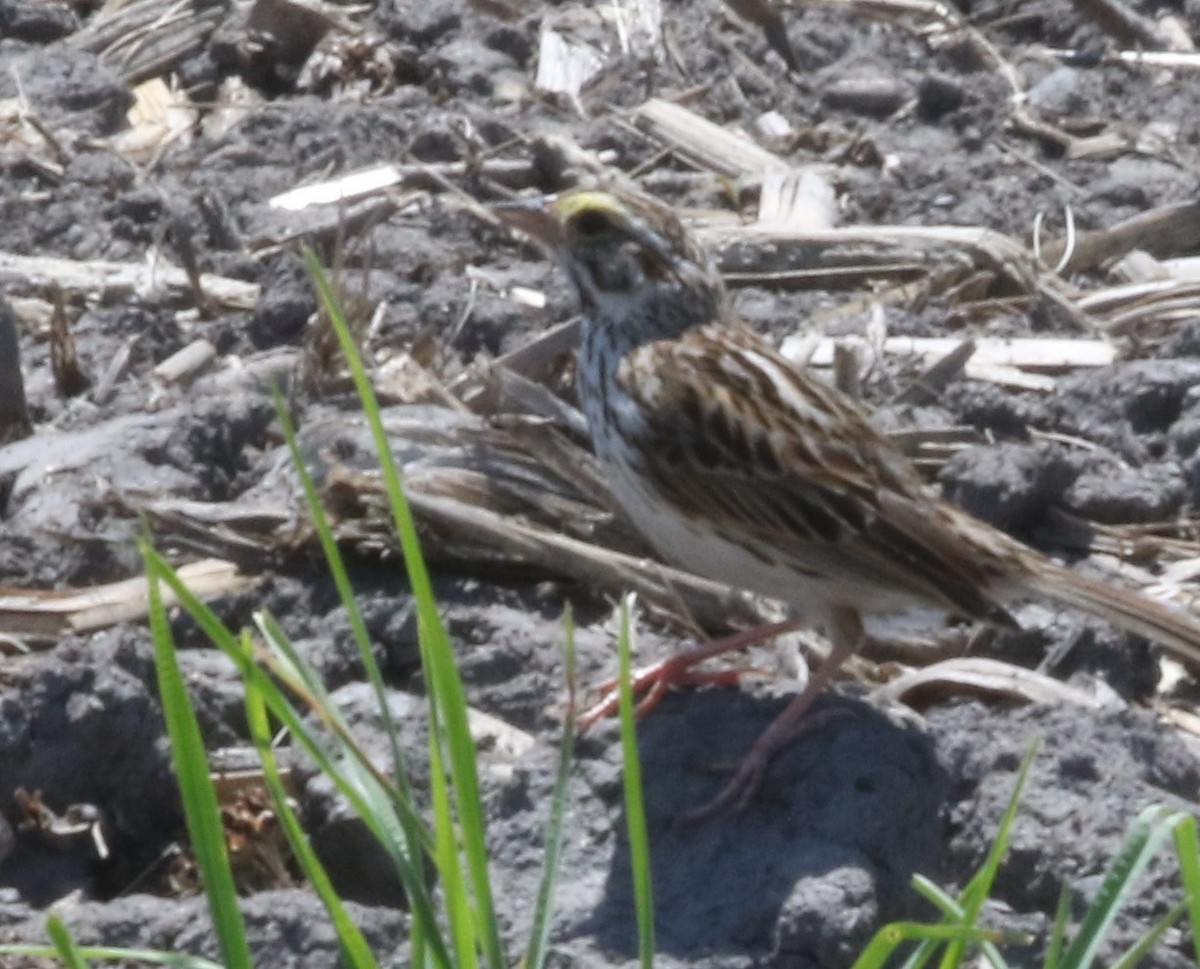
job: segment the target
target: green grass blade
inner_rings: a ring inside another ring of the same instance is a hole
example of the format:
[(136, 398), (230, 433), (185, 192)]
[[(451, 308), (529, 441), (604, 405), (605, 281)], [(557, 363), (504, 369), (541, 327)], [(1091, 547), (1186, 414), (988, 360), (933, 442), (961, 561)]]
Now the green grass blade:
[[(409, 799), (388, 784), (387, 777), (382, 777), (357, 742), (311, 668), (301, 658), (273, 619), (265, 614), (254, 617), (272, 653), (261, 658), (277, 679), (303, 698), (338, 743), (337, 756), (327, 750), (322, 742), (281, 693), (272, 690), (272, 681), (254, 664), (243, 672), (248, 682), (269, 684), (264, 695), (268, 706), (349, 801), (391, 858), (404, 885), (413, 915), (410, 939), (413, 949), (413, 966), (426, 964), (426, 949), (435, 966), (447, 967), (451, 964), (450, 947), (434, 914), (434, 905), (424, 880), (423, 860), (426, 855), (435, 860), (435, 844)], [(430, 766), (433, 777), (441, 774), (440, 764)], [(414, 837), (421, 843), (417, 849), (411, 848)]]
[[(262, 669), (243, 653), (239, 639), (233, 635), (207, 606), (195, 597), (169, 566), (152, 548), (146, 552), (160, 570), (161, 579), (175, 595), (181, 605), (215, 644), (235, 662), (243, 679), (253, 683), (261, 690), (272, 712), (314, 759), (321, 770), (336, 781), (347, 776), (370, 776), (374, 785), (391, 797), (387, 778), (379, 773), (359, 747), (313, 671), (293, 649), (277, 623), (263, 613), (255, 616), (266, 643), (286, 656), (286, 662), (277, 663), (275, 654), (264, 654), (258, 658), (269, 666), (269, 671)], [(306, 700), (311, 710), (329, 727), (341, 746), (341, 752), (352, 757), (346, 763), (358, 765), (354, 772), (341, 770), (322, 741), (309, 727), (284, 693), (272, 679), (275, 675), (294, 692)], [(366, 787), (361, 781), (343, 793), (354, 799)], [(365, 820), (369, 822), (381, 814), (373, 810)], [(388, 831), (385, 844), (391, 841), (395, 831)], [(433, 851), (431, 839), (427, 850)]]
[(395, 724), (387, 700), (387, 689), (370, 644), (370, 638), (342, 556), (316, 486), (301, 454), (295, 427), (286, 404), (277, 388), (272, 387), (273, 400), (321, 547), (351, 629), (363, 667), (375, 693), (380, 714), (389, 741), (395, 781), (412, 802), (411, 790)]
[(1157, 804), (1142, 811), (1132, 826), (1119, 853), (1110, 864), (1105, 877), (1079, 928), (1077, 935), (1063, 956), (1060, 969), (1090, 969), (1119, 910), (1135, 885), (1137, 879), (1163, 842), (1187, 816)]
[[(245, 686), (245, 707), (252, 740), (257, 750), (262, 767), (264, 783), (271, 798), (277, 819), (304, 874), (329, 913), (341, 947), (343, 964), (352, 969), (379, 969), (378, 963), (358, 926), (354, 923), (328, 877), (290, 805), (271, 744), (271, 731), (265, 703), (261, 692), (248, 682)], [(244, 640), (244, 647), (248, 655), (252, 649), (247, 635)]]
[(1156, 922), (1146, 934), (1119, 959), (1109, 969), (1133, 969), (1142, 962), (1162, 937), (1188, 909), (1188, 901), (1185, 897), (1175, 904), (1165, 915)]
[(997, 834), (983, 863), (961, 894), (960, 901), (968, 915), (976, 915), (989, 896), (998, 871), (1010, 844), (1012, 830), (1019, 810), (1020, 800), (1031, 768), (1040, 746), (1040, 740), (1034, 740), (1019, 766), (1012, 794), (997, 830)]
[(851, 969), (883, 969), (900, 946), (916, 941), (925, 940), (962, 946), (992, 944), (1012, 944), (1016, 941), (1026, 941), (1027, 936), (1002, 930), (992, 930), (969, 926), (950, 924), (931, 924), (907, 922), (896, 922), (885, 926), (877, 932), (854, 963)]
[(1200, 846), (1197, 834), (1197, 821), (1193, 815), (1183, 819), (1175, 829), (1175, 846), (1180, 868), (1181, 880), (1186, 893), (1185, 899), (1187, 903), (1192, 937), (1195, 964), (1200, 967)]
[[(170, 969), (225, 969), (220, 964), (202, 957), (181, 953), (131, 948), (100, 946), (78, 946), (77, 950), (82, 958), (99, 961), (124, 961), (135, 964), (147, 964), (166, 967)], [(1, 944), (0, 957), (7, 956), (52, 959), (60, 955), (59, 950), (54, 945), (14, 944)]]
[(553, 902), (564, 838), (564, 823), (575, 736), (577, 672), (577, 663), (572, 610), (568, 607), (564, 616), (564, 664), (568, 699), (559, 746), (559, 757), (544, 838), (543, 869), (532, 922), (529, 945), (522, 963), (523, 969), (543, 969), (548, 952)]
[(408, 845), (408, 854), (414, 858), (424, 852), (432, 856), (433, 848), (432, 838), (416, 810), (411, 787), (407, 782), (396, 785), (376, 768), (370, 758), (357, 742), (328, 693), (319, 675), (300, 655), (276, 620), (269, 613), (255, 613), (254, 620), (270, 653), (260, 658), (280, 680), (305, 701), (306, 705), (338, 739), (343, 752), (354, 757), (364, 769), (374, 774), (380, 787), (388, 793), (399, 816)]
[[(915, 890), (933, 904), (943, 915), (942, 924), (960, 924), (963, 920), (963, 910), (957, 899), (922, 875), (917, 874), (912, 877), (912, 884)], [(933, 940), (923, 940), (917, 944), (914, 950), (902, 964), (902, 969), (922, 969), (937, 953), (943, 943)]]
[(1068, 921), (1070, 917), (1070, 906), (1072, 890), (1072, 884), (1068, 881), (1063, 882), (1056, 908), (1055, 915), (1044, 961), (1044, 969), (1058, 969), (1064, 946)]
[(142, 547), (149, 592), (149, 624), (153, 640), (158, 686), (188, 830), (207, 899), (223, 961), (227, 969), (251, 969), (252, 963), (229, 861), (215, 790), (211, 781), (208, 761), (197, 720), (191, 706), (176, 658), (173, 639), (161, 595), (161, 587), (166, 578), (157, 556), (152, 555), (148, 541)]
[(328, 277), (311, 251), (305, 254), (320, 299), (338, 339), (371, 430), (409, 580), (417, 606), (419, 642), (434, 721), (442, 729), (433, 731), (437, 737), (444, 731), (460, 834), (474, 899), (476, 924), (486, 963), (492, 969), (506, 969), (490, 886), (484, 815), (479, 789), (475, 745), (468, 728), (466, 699), (449, 641), (436, 608), (436, 602), (411, 511), (403, 493), (400, 477), (379, 412), (378, 403)]
[[(410, 899), (414, 916), (410, 928), (411, 965), (426, 966), (428, 948), (435, 966), (449, 963), (451, 943), (442, 936), (440, 924), (435, 920), (432, 900), (425, 884), (420, 859), (425, 855), (436, 862), (434, 841), (417, 812), (409, 786), (393, 786), (375, 767), (356, 741), (324, 687), (318, 674), (302, 659), (272, 616), (260, 613), (254, 618), (271, 653), (262, 658), (276, 678), (305, 699), (307, 706), (336, 738), (345, 761), (339, 769), (322, 750), (321, 743), (297, 717), (287, 718), (283, 698), (273, 706), (321, 769), (336, 782), (379, 841), (388, 849)], [(430, 776), (439, 777), (442, 773), (440, 766), (432, 766)], [(347, 791), (347, 784), (354, 784), (356, 795)]]
[(624, 796), (638, 935), (639, 960), (643, 969), (652, 969), (655, 949), (655, 934), (651, 867), (640, 763), (637, 742), (631, 671), (633, 596), (627, 595), (621, 599), (619, 643), (619, 707), (624, 768), (623, 773)]
[[(478, 780), (475, 744), (469, 730), (466, 699), (449, 643), (438, 619), (435, 626), (423, 622), (421, 636), (427, 641), (422, 653), (428, 658), (430, 694), (430, 729), (431, 749), (444, 740), (449, 766), (463, 855), (475, 904), (473, 908), (475, 925), (486, 963), (492, 969), (504, 969), (507, 964), (503, 956), (491, 893), (484, 817)], [(439, 750), (437, 768), (439, 778), (443, 767)], [(453, 819), (447, 813), (440, 828)]]
[(914, 890), (937, 908), (943, 915), (958, 919), (963, 918), (963, 908), (956, 898), (924, 876), (918, 874), (913, 876), (912, 883)]
[(87, 961), (75, 943), (62, 919), (56, 915), (49, 915), (46, 922), (46, 931), (56, 953), (68, 969), (87, 969)]
[[(413, 917), (414, 933), (420, 932), (430, 960), (439, 969), (452, 969), (452, 959), (439, 933), (432, 900), (425, 884), (422, 855), (408, 855), (405, 849), (404, 827), (396, 816), (391, 791), (386, 782), (362, 755), (350, 736), (332, 732), (340, 744), (341, 760), (327, 750), (324, 742), (301, 716), (269, 673), (243, 653), (240, 642), (208, 607), (195, 597), (164, 560), (148, 546), (144, 553), (166, 585), (205, 634), (235, 662), (243, 679), (259, 689), (270, 710), (349, 801), (392, 861), (405, 887)], [(323, 714), (345, 727), (328, 707)], [(299, 692), (303, 695), (303, 675), (290, 671), (300, 677)]]
[[(966, 925), (966, 915), (960, 901), (922, 875), (913, 875), (913, 888), (943, 913), (942, 925)], [(927, 939), (920, 942), (914, 951), (903, 964), (903, 969), (918, 969), (934, 957), (943, 943), (935, 939)], [(980, 942), (981, 955), (996, 969), (1006, 969), (1007, 963), (993, 941)], [(1004, 935), (1005, 944), (1030, 946), (1034, 940), (1033, 936), (1025, 933), (1006, 931)]]
[(430, 742), (431, 794), (435, 836), (435, 860), (442, 886), (446, 911), (459, 969), (475, 969), (478, 965), (476, 946), (475, 920), (460, 860), (459, 847), (440, 745), (436, 736), (438, 723), (431, 714)]
[[(1041, 742), (1036, 740), (1030, 747), (1019, 768), (1012, 795), (998, 827), (997, 834), (981, 867), (961, 893), (960, 900), (963, 910), (963, 924), (973, 926), (977, 924), (983, 907), (990, 894), (1001, 864), (1010, 844), (1012, 829), (1016, 819), (1022, 793)], [(965, 957), (967, 942), (957, 941), (947, 946), (940, 964), (943, 969), (952, 969), (960, 964)]]

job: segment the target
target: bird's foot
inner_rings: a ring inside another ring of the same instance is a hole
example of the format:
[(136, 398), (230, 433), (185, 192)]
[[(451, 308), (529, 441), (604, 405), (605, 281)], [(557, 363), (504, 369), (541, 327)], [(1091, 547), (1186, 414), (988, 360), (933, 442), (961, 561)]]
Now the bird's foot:
[[(683, 686), (716, 686), (726, 688), (738, 687), (742, 675), (759, 671), (747, 668), (705, 671), (697, 670), (687, 661), (689, 654), (679, 654), (634, 671), (631, 677), (632, 693), (638, 700), (634, 712), (640, 719), (656, 707), (669, 690)], [(586, 730), (598, 721), (616, 712), (619, 706), (620, 684), (618, 679), (614, 678), (601, 684), (601, 698), (580, 715), (577, 722), (580, 730)]]
[[(751, 645), (800, 627), (797, 621), (789, 621), (762, 625), (693, 648), (633, 672), (632, 683), (634, 695), (641, 697), (636, 709), (637, 716), (643, 716), (656, 706), (670, 688), (680, 686), (711, 685), (736, 688), (742, 675), (763, 672), (750, 668), (715, 671), (698, 671), (694, 668), (703, 661), (725, 653), (744, 649)], [(601, 699), (586, 710), (578, 719), (579, 730), (585, 730), (599, 720), (615, 712), (619, 704), (619, 681), (614, 677), (601, 686)]]
[(689, 823), (704, 821), (721, 814), (741, 812), (751, 804), (761, 785), (771, 760), (781, 751), (792, 744), (801, 736), (846, 713), (844, 709), (828, 709), (817, 711), (807, 709), (809, 697), (801, 697), (803, 704), (791, 706), (766, 729), (741, 761), (712, 763), (706, 766), (712, 772), (728, 775), (729, 779), (719, 793), (708, 802), (684, 814), (682, 820)]
[(697, 823), (722, 814), (741, 812), (750, 804), (760, 787), (771, 758), (774, 752), (760, 750), (760, 744), (756, 744), (747, 755), (737, 762), (720, 762), (707, 765), (709, 770), (718, 773), (731, 775), (726, 784), (716, 796), (704, 804), (683, 814), (682, 820), (687, 823)]

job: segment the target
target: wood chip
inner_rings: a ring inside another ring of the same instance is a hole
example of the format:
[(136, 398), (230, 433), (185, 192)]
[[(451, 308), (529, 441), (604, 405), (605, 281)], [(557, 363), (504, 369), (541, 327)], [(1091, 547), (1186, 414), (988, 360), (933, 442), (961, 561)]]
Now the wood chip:
[(339, 205), (377, 195), (399, 186), (413, 190), (440, 191), (452, 180), (462, 178), (469, 174), (490, 180), (512, 189), (527, 188), (535, 182), (535, 164), (529, 160), (488, 159), (477, 165), (473, 163), (413, 164), (400, 165), (389, 163), (343, 174), (325, 181), (297, 187), (271, 197), (266, 203), (272, 208), (295, 212), (318, 206)]
[[(964, 369), (969, 376), (973, 366), (1007, 367), (1042, 374), (1059, 374), (1082, 368), (1094, 368), (1110, 365), (1117, 357), (1116, 347), (1105, 340), (1053, 338), (979, 338), (973, 341), (974, 352)], [(888, 337), (882, 343), (883, 353), (893, 356), (921, 356), (936, 360), (953, 353), (965, 341), (953, 338)], [(801, 352), (808, 353), (810, 366), (832, 367), (835, 343), (839, 340), (854, 341), (853, 337), (820, 339), (811, 351), (797, 342), (797, 336), (784, 339), (781, 349), (785, 356), (796, 359)]]
[(192, 342), (158, 364), (154, 369), (155, 376), (167, 383), (176, 383), (192, 379), (209, 366), (216, 358), (216, 349), (210, 341), (202, 338)]
[(548, 93), (564, 95), (576, 101), (586, 85), (601, 73), (606, 62), (602, 54), (589, 44), (569, 39), (554, 29), (543, 28), (539, 40), (538, 65), (534, 83), (537, 89)]
[[(40, 640), (50, 639), (71, 633), (85, 633), (108, 627), (123, 621), (144, 618), (148, 612), (148, 589), (146, 579), (140, 577), (85, 589), (34, 591), (0, 587), (0, 634)], [(239, 574), (236, 566), (227, 561), (208, 559), (181, 566), (178, 570), (179, 577), (198, 598), (205, 601), (245, 589), (256, 581)], [(164, 588), (164, 603), (169, 606), (176, 604), (174, 597)]]
[(818, 231), (831, 228), (835, 225), (837, 216), (837, 199), (833, 188), (825, 178), (812, 169), (772, 169), (767, 172), (763, 179), (757, 219), (760, 224), (783, 225), (802, 231)]
[(612, 0), (609, 10), (614, 22), (622, 52), (650, 62), (661, 63), (666, 59), (663, 43), (663, 21), (661, 0)]
[(1120, 43), (1153, 51), (1169, 49), (1172, 40), (1160, 31), (1154, 20), (1138, 13), (1122, 0), (1072, 0), (1073, 4), (1080, 13), (1090, 19), (1104, 32)]
[[(176, 297), (192, 293), (192, 285), (185, 271), (162, 260), (152, 265), (95, 260), (86, 262), (46, 256), (24, 256), (9, 252), (0, 252), (0, 278), (13, 277), (29, 288), (50, 292), (58, 288), (67, 294), (102, 299), (133, 295), (146, 296), (165, 290)], [(206, 273), (200, 275), (200, 282), (206, 297), (229, 309), (252, 310), (258, 303), (260, 287), (256, 284)]]
[(761, 178), (765, 172), (772, 170), (786, 170), (791, 167), (785, 160), (757, 144), (745, 135), (734, 132), (714, 123), (683, 106), (655, 98), (642, 103), (634, 112), (634, 120), (640, 128), (701, 168), (729, 177)]
[(1088, 691), (1026, 668), (983, 657), (962, 657), (942, 661), (904, 674), (873, 691), (873, 698), (896, 703), (905, 700), (918, 690), (934, 690), (938, 696), (973, 693), (1003, 697), (1038, 704), (1070, 704), (1092, 710), (1113, 706), (1120, 701), (1116, 694), (1107, 688)]
[(199, 122), (199, 112), (182, 92), (173, 91), (162, 78), (156, 77), (143, 82), (134, 89), (134, 104), (127, 113), (128, 128), (109, 139), (110, 146), (121, 156), (136, 164), (148, 164), (164, 148), (187, 137)]

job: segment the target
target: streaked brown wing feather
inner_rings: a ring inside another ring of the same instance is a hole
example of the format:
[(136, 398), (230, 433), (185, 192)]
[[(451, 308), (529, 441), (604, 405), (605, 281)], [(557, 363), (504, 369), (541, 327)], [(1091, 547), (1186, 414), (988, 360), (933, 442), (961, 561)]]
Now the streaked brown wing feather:
[(984, 556), (974, 556), (953, 526), (956, 513), (928, 497), (912, 466), (872, 425), (856, 403), (791, 363), (749, 330), (724, 324), (694, 330), (677, 340), (646, 345), (631, 353), (622, 363), (616, 380), (640, 406), (646, 419), (646, 439), (638, 443), (646, 477), (680, 511), (707, 521), (731, 541), (750, 539), (765, 555), (798, 564), (829, 567), (968, 616), (995, 619), (1006, 616), (986, 591), (1002, 576), (986, 569)]

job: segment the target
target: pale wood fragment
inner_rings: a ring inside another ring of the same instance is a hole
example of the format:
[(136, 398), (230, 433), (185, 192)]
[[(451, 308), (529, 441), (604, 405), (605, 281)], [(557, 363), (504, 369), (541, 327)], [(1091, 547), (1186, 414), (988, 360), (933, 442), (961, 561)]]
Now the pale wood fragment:
[[(70, 633), (85, 633), (146, 616), (148, 612), (148, 587), (146, 578), (139, 577), (85, 589), (33, 591), (0, 586), (0, 634), (35, 639), (53, 638)], [(233, 563), (215, 559), (206, 559), (181, 566), (177, 571), (180, 578), (197, 597), (205, 601), (245, 589), (257, 581), (240, 574)], [(169, 606), (177, 604), (169, 589), (162, 589), (164, 603)]]
[[(34, 290), (52, 291), (56, 288), (67, 294), (102, 298), (135, 295), (148, 295), (165, 289), (178, 296), (192, 294), (192, 285), (185, 270), (160, 259), (152, 265), (95, 260), (84, 262), (50, 256), (24, 256), (9, 252), (0, 252), (0, 278), (13, 277)], [(260, 287), (256, 284), (205, 273), (199, 277), (204, 294), (213, 301), (227, 308), (249, 310), (257, 305)]]
[(190, 343), (158, 364), (154, 369), (155, 376), (167, 383), (174, 383), (193, 378), (210, 365), (216, 357), (216, 349), (210, 341), (202, 338)]
[(399, 164), (387, 163), (343, 174), (327, 180), (290, 189), (266, 200), (270, 207), (287, 211), (300, 211), (316, 206), (342, 204), (382, 193), (399, 186), (411, 189), (440, 190), (447, 181), (464, 177), (469, 171), (514, 189), (525, 188), (532, 184), (536, 176), (534, 163), (530, 160), (487, 159), (477, 165), (462, 162), (431, 164)]
[(1138, 13), (1122, 0), (1071, 0), (1079, 12), (1090, 19), (1104, 32), (1120, 43), (1149, 50), (1168, 50), (1171, 42), (1159, 29), (1153, 20)]
[[(974, 352), (964, 369), (970, 375), (973, 365), (984, 364), (994, 367), (1005, 367), (1045, 374), (1058, 374), (1081, 368), (1105, 367), (1117, 359), (1117, 349), (1108, 341), (1095, 339), (1045, 338), (1015, 338), (1009, 339), (980, 337), (973, 339)], [(918, 356), (938, 359), (952, 353), (965, 342), (959, 338), (926, 338), (896, 336), (884, 338), (882, 351), (888, 356)], [(857, 337), (819, 339), (808, 360), (809, 366), (832, 367), (835, 343), (853, 342)], [(799, 351), (795, 336), (784, 340), (781, 350), (786, 356), (792, 357)]]
[(1119, 697), (1109, 688), (1084, 690), (1030, 669), (983, 657), (961, 657), (942, 661), (923, 668), (906, 672), (873, 691), (873, 696), (880, 701), (897, 702), (919, 689), (933, 689), (942, 694), (962, 695), (966, 691), (1005, 697), (1031, 703), (1050, 704), (1070, 704), (1093, 710), (1120, 704)]
[(539, 40), (538, 65), (534, 83), (536, 89), (549, 93), (558, 94), (577, 100), (584, 87), (603, 70), (605, 63), (603, 55), (589, 44), (569, 39), (561, 33), (552, 29), (542, 29)]
[(653, 97), (635, 109), (634, 118), (638, 127), (697, 165), (731, 178), (738, 177), (760, 178), (769, 170), (785, 170), (791, 167), (784, 159), (755, 143), (749, 138), (714, 123), (681, 105)]
[(110, 138), (110, 144), (117, 153), (138, 164), (146, 164), (167, 146), (188, 136), (198, 123), (199, 113), (182, 92), (173, 91), (162, 78), (151, 78), (134, 88), (135, 103), (127, 113), (128, 128)]

